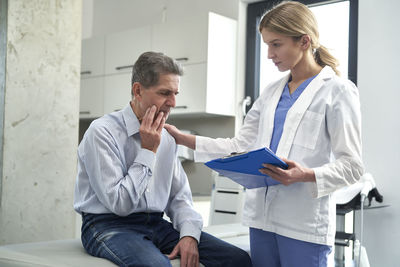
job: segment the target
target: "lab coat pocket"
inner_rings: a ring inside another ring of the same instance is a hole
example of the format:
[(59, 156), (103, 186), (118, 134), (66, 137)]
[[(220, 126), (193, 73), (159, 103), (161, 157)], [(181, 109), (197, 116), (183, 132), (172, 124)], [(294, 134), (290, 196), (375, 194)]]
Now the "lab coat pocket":
[(246, 200), (245, 202), (243, 211), (244, 219), (251, 222), (258, 221), (256, 222), (262, 221), (263, 217), (264, 217), (264, 213), (259, 211), (265, 210), (264, 209), (264, 205), (265, 205), (264, 201), (266, 193), (266, 189), (264, 186), (263, 188), (247, 189), (246, 192)]
[(316, 145), (324, 116), (318, 113), (310, 111), (306, 111), (299, 125), (294, 139), (293, 144), (301, 146), (310, 149), (314, 149)]

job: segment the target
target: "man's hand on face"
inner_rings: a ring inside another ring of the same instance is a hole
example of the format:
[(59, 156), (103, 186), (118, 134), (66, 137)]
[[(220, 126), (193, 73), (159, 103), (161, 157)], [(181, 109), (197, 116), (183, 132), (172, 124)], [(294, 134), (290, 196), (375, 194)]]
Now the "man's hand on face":
[(161, 140), (161, 132), (164, 126), (166, 119), (163, 112), (159, 112), (156, 117), (156, 112), (157, 108), (154, 104), (153, 106), (147, 109), (145, 114), (142, 120), (141, 125), (139, 131), (141, 138), (141, 144), (142, 148), (148, 149), (156, 153), (156, 152)]
[(199, 265), (199, 256), (198, 249), (197, 240), (192, 237), (186, 236), (180, 240), (174, 248), (170, 255), (168, 255), (169, 260), (175, 259), (179, 254), (180, 256), (180, 266), (183, 267), (198, 267)]

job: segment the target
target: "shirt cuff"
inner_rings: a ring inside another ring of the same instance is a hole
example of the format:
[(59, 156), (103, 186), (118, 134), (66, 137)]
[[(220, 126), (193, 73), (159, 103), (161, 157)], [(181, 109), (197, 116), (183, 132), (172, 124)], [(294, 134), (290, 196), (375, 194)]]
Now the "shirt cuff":
[(180, 230), (180, 239), (186, 236), (188, 236), (192, 237), (196, 239), (199, 244), (200, 241), (201, 229), (199, 229), (199, 227), (194, 225), (190, 222), (186, 221), (187, 222), (182, 223), (182, 226)]
[(196, 135), (195, 137), (196, 139), (195, 147), (195, 151), (202, 152), (206, 151), (204, 149), (204, 145), (203, 145), (207, 139), (206, 137)]
[(149, 168), (151, 172), (153, 172), (155, 164), (155, 153), (147, 149), (145, 149), (141, 148), (138, 153), (136, 158), (135, 161), (136, 162), (143, 165), (148, 167)]
[(207, 141), (212, 140), (211, 138), (207, 137), (200, 136), (196, 136), (196, 146), (194, 152), (194, 161), (197, 162), (207, 162), (207, 161), (215, 159), (225, 155), (226, 154), (220, 153), (222, 152), (216, 153), (211, 153), (209, 148), (213, 144)]
[(313, 168), (316, 180), (312, 187), (312, 191), (311, 193), (313, 198), (319, 198), (325, 195), (326, 195), (323, 177), (323, 167)]

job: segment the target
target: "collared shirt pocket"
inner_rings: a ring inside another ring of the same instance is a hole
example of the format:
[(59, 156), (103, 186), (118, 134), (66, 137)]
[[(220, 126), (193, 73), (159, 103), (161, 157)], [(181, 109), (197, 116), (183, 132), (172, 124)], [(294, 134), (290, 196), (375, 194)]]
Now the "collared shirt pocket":
[(324, 116), (318, 113), (310, 111), (306, 111), (300, 123), (298, 128), (294, 139), (293, 144), (304, 147), (310, 149), (315, 149), (316, 144), (318, 139), (322, 124)]

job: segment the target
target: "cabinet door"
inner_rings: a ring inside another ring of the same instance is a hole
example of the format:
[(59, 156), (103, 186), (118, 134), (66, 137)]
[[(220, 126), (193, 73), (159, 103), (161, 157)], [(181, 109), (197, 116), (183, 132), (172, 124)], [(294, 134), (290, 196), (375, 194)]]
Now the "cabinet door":
[(209, 17), (208, 40), (207, 78), (207, 105), (206, 110), (210, 113), (230, 116), (234, 116), (235, 112), (236, 84), (237, 75), (236, 74), (236, 38), (236, 21), (210, 12)]
[(82, 40), (81, 73), (82, 78), (85, 78), (95, 76), (104, 75), (104, 37), (97, 37), (95, 38), (86, 39)]
[(188, 65), (184, 67), (184, 75), (181, 77), (179, 93), (176, 98), (176, 107), (171, 111), (171, 115), (176, 114), (198, 113), (205, 112), (206, 88), (206, 63), (202, 63), (200, 64)]
[(151, 50), (151, 26), (144, 27), (138, 28), (131, 30), (107, 35), (105, 41), (105, 70), (106, 74), (110, 74), (130, 72), (132, 71), (132, 66), (136, 61), (139, 56), (144, 52)]
[(205, 62), (207, 58), (207, 18), (200, 19), (194, 18), (188, 21), (178, 22), (172, 22), (153, 25), (152, 45), (152, 49), (158, 52), (162, 52), (171, 57), (179, 61), (183, 64), (187, 64)]
[(104, 91), (104, 112), (105, 114), (120, 110), (128, 104), (131, 99), (131, 73), (122, 73), (124, 74), (111, 75), (105, 76)]
[(238, 213), (241, 208), (242, 195), (241, 191), (237, 190), (219, 190), (217, 187), (216, 189), (214, 201), (214, 210), (216, 210), (234, 213)]
[(80, 92), (80, 118), (95, 118), (103, 116), (103, 91), (104, 77), (92, 77), (94, 78), (81, 79)]

